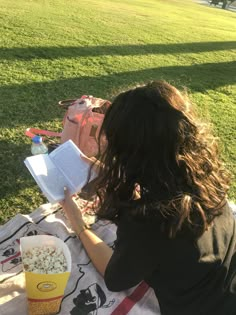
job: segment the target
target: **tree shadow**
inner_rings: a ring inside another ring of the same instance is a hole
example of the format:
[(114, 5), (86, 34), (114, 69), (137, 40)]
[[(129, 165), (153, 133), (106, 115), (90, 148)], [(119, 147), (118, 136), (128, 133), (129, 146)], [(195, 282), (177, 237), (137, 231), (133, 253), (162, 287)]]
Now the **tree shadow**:
[(18, 192), (22, 187), (26, 188), (27, 187), (31, 187), (34, 182), (28, 172), (23, 162), (26, 157), (30, 155), (30, 148), (27, 144), (23, 143), (17, 144), (3, 139), (0, 143), (0, 164), (5, 166), (0, 168), (1, 187), (0, 192), (0, 200), (8, 194), (8, 193), (13, 191)]
[[(24, 130), (25, 126), (30, 127), (39, 127), (46, 128), (45, 123), (50, 122), (56, 119), (62, 120), (64, 112), (57, 107), (56, 103), (61, 99), (78, 97), (83, 94), (91, 94), (100, 97), (109, 99), (119, 91), (128, 87), (134, 86), (138, 83), (144, 83), (151, 80), (161, 79), (166, 80), (176, 86), (181, 87), (185, 86), (192, 91), (197, 91), (204, 92), (209, 89), (212, 90), (228, 85), (232, 85), (236, 83), (236, 61), (230, 61), (232, 62), (212, 63), (188, 66), (181, 66), (159, 67), (148, 69), (118, 73), (114, 73), (106, 76), (92, 77), (88, 76), (40, 83), (36, 82), (22, 85), (0, 86), (0, 127), (5, 128), (4, 132), (10, 133), (12, 129), (17, 130), (18, 134), (11, 138), (11, 141), (5, 140), (0, 142), (0, 162), (2, 166), (0, 170), (1, 185), (0, 192), (0, 198), (7, 198), (14, 194), (19, 195), (21, 190), (27, 189), (36, 186), (23, 163), (26, 156), (30, 155), (30, 146), (16, 137), (23, 138)], [(12, 209), (17, 206), (17, 198), (16, 204), (12, 205)], [(32, 205), (34, 203), (29, 200), (28, 204)], [(28, 195), (22, 198), (29, 198), (29, 193)]]
[(232, 62), (210, 63), (187, 66), (181, 66), (159, 67), (141, 70), (131, 71), (94, 77), (82, 77), (39, 83), (40, 82), (21, 85), (0, 86), (0, 126), (8, 128), (14, 128), (17, 126), (26, 125), (30, 127), (50, 121), (58, 118), (62, 118), (63, 112), (56, 105), (59, 100), (69, 98), (76, 98), (83, 94), (91, 94), (100, 97), (109, 99), (121, 89), (125, 89), (129, 86), (133, 86), (139, 83), (144, 83), (150, 80), (162, 79), (167, 81), (178, 87), (186, 86), (189, 90), (203, 92), (209, 89), (215, 89), (221, 86), (236, 84), (236, 61), (230, 61)]
[(113, 56), (117, 55), (122, 56), (134, 55), (161, 54), (196, 53), (231, 50), (236, 49), (236, 41), (220, 41), (216, 42), (204, 42), (182, 43), (165, 44), (131, 45), (118, 45), (116, 46), (112, 45), (96, 46), (78, 47), (74, 46), (66, 47), (62, 46), (52, 47), (22, 47), (4, 48), (0, 48), (0, 59), (9, 60), (24, 60), (26, 61), (34, 59), (49, 59), (49, 60), (61, 58), (73, 58), (77, 57), (100, 56), (109, 55)]

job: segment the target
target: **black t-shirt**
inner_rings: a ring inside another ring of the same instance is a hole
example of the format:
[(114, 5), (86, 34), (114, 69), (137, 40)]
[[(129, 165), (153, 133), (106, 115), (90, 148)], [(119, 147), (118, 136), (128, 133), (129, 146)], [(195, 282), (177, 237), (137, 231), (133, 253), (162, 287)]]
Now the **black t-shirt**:
[(168, 239), (161, 231), (160, 223), (156, 219), (148, 220), (138, 220), (130, 219), (128, 215), (122, 215), (117, 225), (117, 239), (115, 243), (115, 249), (106, 269), (104, 278), (107, 286), (111, 291), (121, 291), (136, 285), (144, 279), (154, 290), (159, 302), (162, 315), (236, 315), (236, 228), (235, 221), (229, 206), (225, 204), (222, 215), (214, 219), (214, 223), (197, 241), (183, 234), (173, 239)]

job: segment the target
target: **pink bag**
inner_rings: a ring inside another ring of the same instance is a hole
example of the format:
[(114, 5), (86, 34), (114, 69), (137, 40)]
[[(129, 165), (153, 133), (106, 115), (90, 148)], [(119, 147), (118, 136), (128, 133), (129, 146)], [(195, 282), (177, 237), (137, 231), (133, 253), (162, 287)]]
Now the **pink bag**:
[(61, 144), (70, 139), (78, 146), (85, 155), (89, 157), (96, 156), (98, 152), (98, 137), (100, 130), (104, 117), (105, 112), (111, 103), (109, 101), (84, 95), (80, 98), (75, 100), (64, 100), (59, 102), (60, 106), (67, 109), (63, 119), (63, 129), (61, 133), (52, 132), (50, 131), (31, 128), (28, 128), (25, 133), (28, 136), (32, 138), (35, 134), (40, 134), (45, 135), (50, 137), (52, 136), (61, 137)]
[(64, 117), (63, 122), (64, 127), (61, 136), (61, 142), (63, 143), (70, 139), (83, 151), (83, 153), (89, 157), (97, 155), (98, 151), (98, 137), (105, 113), (110, 103), (109, 101), (98, 98), (95, 98), (91, 96), (82, 96), (81, 98), (76, 100), (69, 106), (67, 111)]

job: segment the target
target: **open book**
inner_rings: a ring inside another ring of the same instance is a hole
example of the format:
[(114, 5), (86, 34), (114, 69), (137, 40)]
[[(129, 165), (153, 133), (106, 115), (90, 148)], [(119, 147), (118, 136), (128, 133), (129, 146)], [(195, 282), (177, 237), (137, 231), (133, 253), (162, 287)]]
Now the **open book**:
[[(86, 157), (74, 143), (70, 140), (61, 145), (49, 154), (43, 154), (27, 157), (24, 162), (40, 188), (49, 201), (49, 202), (53, 203), (61, 201), (64, 199), (64, 187), (66, 186), (69, 190), (71, 194), (78, 193), (84, 187), (88, 180), (88, 176), (91, 164), (85, 161), (81, 156), (86, 159)], [(92, 169), (89, 181), (93, 180), (96, 176), (96, 172)]]

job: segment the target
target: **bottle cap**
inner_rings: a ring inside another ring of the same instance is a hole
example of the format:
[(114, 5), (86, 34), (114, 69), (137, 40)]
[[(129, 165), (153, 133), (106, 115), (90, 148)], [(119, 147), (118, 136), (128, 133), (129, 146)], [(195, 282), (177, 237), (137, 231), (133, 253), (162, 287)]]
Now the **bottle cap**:
[(37, 135), (33, 137), (32, 140), (34, 143), (42, 143), (42, 137)]

